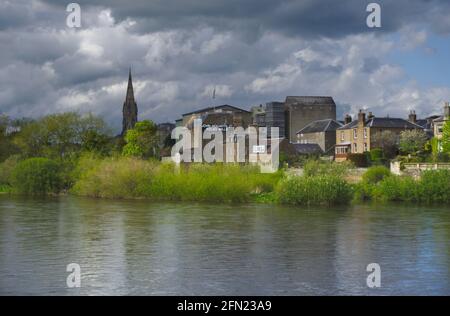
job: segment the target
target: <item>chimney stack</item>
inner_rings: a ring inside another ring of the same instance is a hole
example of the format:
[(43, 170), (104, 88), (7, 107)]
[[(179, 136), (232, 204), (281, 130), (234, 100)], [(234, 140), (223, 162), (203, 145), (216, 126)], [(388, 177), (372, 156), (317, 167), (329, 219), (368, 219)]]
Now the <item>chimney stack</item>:
[(366, 117), (365, 112), (364, 112), (361, 110), (359, 110), (358, 117), (358, 125), (364, 126), (365, 124)]
[(417, 116), (414, 110), (411, 110), (409, 115), (408, 117), (408, 121), (412, 123), (416, 123), (417, 121)]
[(348, 114), (346, 114), (344, 118), (344, 121), (345, 125), (346, 125), (352, 122), (352, 117)]
[(374, 118), (374, 116), (372, 112), (369, 112), (368, 115), (368, 119), (370, 119)]
[(449, 119), (450, 117), (450, 104), (449, 102), (445, 102), (444, 111), (444, 115), (445, 119)]

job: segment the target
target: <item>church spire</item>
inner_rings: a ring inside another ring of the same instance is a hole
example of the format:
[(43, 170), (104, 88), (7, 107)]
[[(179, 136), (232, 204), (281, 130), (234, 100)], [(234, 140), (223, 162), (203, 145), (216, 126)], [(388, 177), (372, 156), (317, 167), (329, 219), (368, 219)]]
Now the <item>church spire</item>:
[(129, 69), (129, 74), (127, 91), (125, 101), (123, 105), (123, 123), (121, 136), (125, 136), (127, 130), (134, 128), (137, 121), (137, 116), (138, 110), (137, 105), (134, 98), (134, 93), (132, 81), (131, 66)]
[(129, 74), (128, 85), (127, 89), (126, 100), (130, 100), (134, 101), (134, 93), (132, 81), (131, 66), (129, 69)]

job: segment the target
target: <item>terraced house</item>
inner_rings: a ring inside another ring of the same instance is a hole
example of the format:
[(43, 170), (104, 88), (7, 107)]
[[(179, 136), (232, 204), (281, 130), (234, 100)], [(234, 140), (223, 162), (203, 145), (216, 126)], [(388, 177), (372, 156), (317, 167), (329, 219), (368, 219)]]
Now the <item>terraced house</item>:
[(379, 117), (375, 117), (370, 111), (366, 118), (366, 113), (360, 110), (358, 114), (358, 119), (353, 121), (352, 122), (349, 116), (346, 117), (346, 124), (336, 130), (336, 144), (335, 155), (336, 161), (342, 161), (347, 160), (349, 153), (363, 153), (375, 148), (381, 148), (380, 139), (383, 132), (388, 131), (392, 132), (397, 139), (399, 138), (401, 132), (405, 130), (421, 129), (424, 130), (422, 126), (401, 118)]

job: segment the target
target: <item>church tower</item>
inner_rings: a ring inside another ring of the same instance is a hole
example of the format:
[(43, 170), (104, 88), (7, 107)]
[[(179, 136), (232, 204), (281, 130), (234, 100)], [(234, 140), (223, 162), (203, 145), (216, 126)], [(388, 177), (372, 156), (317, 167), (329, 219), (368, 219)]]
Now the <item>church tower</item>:
[(122, 131), (121, 135), (124, 136), (128, 130), (134, 128), (137, 121), (138, 108), (134, 98), (134, 93), (133, 89), (131, 71), (130, 67), (129, 73), (129, 77), (126, 97), (125, 101), (123, 105), (123, 124)]

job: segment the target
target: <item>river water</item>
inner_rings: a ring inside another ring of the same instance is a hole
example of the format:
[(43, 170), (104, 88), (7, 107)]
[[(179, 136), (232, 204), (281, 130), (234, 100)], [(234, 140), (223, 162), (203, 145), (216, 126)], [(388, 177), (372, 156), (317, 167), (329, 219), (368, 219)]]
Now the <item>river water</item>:
[[(29, 199), (0, 195), (0, 294), (7, 295), (275, 295), (432, 295), (450, 295), (450, 207), (427, 207), (400, 205), (362, 205), (332, 208), (285, 207), (269, 205), (221, 205), (194, 203), (154, 203), (146, 201), (118, 201), (68, 197)], [(81, 269), (81, 288), (68, 288), (66, 266), (71, 263), (78, 263)], [(378, 263), (381, 269), (381, 288), (368, 288), (366, 281), (369, 274), (366, 270), (369, 263)]]

